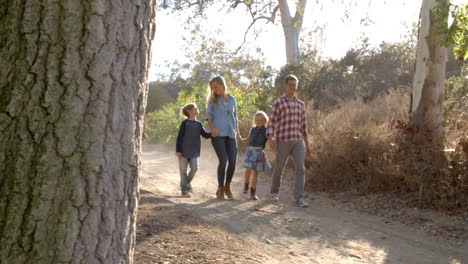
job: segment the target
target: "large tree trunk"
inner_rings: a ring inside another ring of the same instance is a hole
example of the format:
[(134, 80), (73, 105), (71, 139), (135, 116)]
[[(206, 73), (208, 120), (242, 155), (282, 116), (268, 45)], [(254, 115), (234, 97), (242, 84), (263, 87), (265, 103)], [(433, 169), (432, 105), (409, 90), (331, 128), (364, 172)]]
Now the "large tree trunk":
[(134, 245), (143, 114), (146, 100), (146, 84), (150, 46), (154, 31), (156, 0), (114, 1), (74, 1), (0, 0), (0, 263), (132, 263)]
[(446, 48), (442, 47), (438, 42), (439, 37), (436, 33), (438, 24), (432, 10), (436, 4), (448, 4), (449, 0), (424, 0), (422, 4), (421, 13), (416, 62), (416, 70), (413, 85), (412, 104), (411, 109), (413, 121), (413, 126), (420, 132), (428, 133), (431, 138), (440, 141), (443, 137), (443, 118), (441, 106), (443, 100), (443, 96), (447, 55)]
[(295, 15), (296, 16), (292, 17), (289, 8), (287, 0), (278, 0), (280, 9), (281, 17), (281, 21), (285, 38), (285, 42), (287, 61), (288, 64), (293, 63), (298, 63), (300, 59), (299, 41), (299, 37), (303, 22), (305, 7), (306, 9), (307, 0), (302, 0), (298, 2)]
[[(443, 153), (443, 120), (442, 109), (447, 53), (445, 48), (438, 44), (440, 37), (437, 33), (437, 29), (440, 25), (441, 21), (437, 19), (432, 9), (438, 4), (448, 4), (449, 0), (423, 0), (421, 9), (420, 22), (416, 60), (416, 68), (413, 83), (413, 88), (411, 106), (411, 121), (410, 125), (415, 133), (410, 134), (411, 141), (409, 143), (408, 150), (409, 156), (418, 156), (415, 162), (414, 175), (418, 177), (419, 189), (419, 200), (421, 204), (425, 199), (424, 193), (426, 188), (435, 188), (438, 184), (439, 179), (443, 169), (446, 165), (446, 161)], [(447, 23), (447, 21), (442, 21), (442, 23)]]

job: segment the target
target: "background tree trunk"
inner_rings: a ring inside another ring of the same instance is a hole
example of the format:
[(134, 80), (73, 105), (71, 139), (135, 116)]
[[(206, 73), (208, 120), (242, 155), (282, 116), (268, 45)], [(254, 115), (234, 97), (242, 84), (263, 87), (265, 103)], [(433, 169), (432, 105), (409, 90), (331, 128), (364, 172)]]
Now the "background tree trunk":
[(73, 1), (0, 0), (0, 263), (131, 263), (134, 245), (143, 114), (146, 101), (146, 84), (150, 46), (154, 31), (156, 0), (114, 1)]
[(443, 151), (444, 146), (443, 143), (443, 118), (442, 109), (447, 53), (446, 49), (439, 44), (441, 36), (437, 32), (437, 28), (444, 22), (447, 26), (447, 21), (440, 21), (433, 12), (434, 7), (438, 4), (448, 4), (449, 0), (423, 0), (421, 10), (416, 59), (416, 64), (415, 75), (413, 81), (413, 91), (412, 96), (410, 126), (415, 133), (411, 133), (407, 151), (410, 156), (418, 156), (417, 167), (413, 174), (418, 175), (419, 195), (419, 201), (421, 205), (426, 199), (424, 194), (427, 188), (434, 188), (437, 186), (442, 173), (442, 168), (446, 168), (446, 161)]
[(286, 51), (287, 63), (298, 63), (300, 59), (299, 41), (299, 37), (303, 23), (304, 11), (306, 7), (307, 0), (303, 0), (299, 1), (296, 8), (296, 12), (294, 17), (292, 17), (290, 11), (287, 0), (278, 0), (280, 11), (281, 17), (281, 21), (283, 29), (284, 34)]
[(445, 70), (447, 58), (447, 53), (446, 48), (441, 46), (438, 42), (439, 37), (436, 33), (438, 22), (432, 12), (433, 9), (436, 4), (448, 4), (449, 0), (423, 0), (421, 11), (421, 18), (419, 31), (416, 64), (416, 70), (413, 85), (412, 104), (411, 108), (413, 125), (418, 131), (423, 131), (428, 134), (437, 141), (441, 140), (443, 136), (443, 118), (441, 106), (443, 101), (443, 96), (445, 76)]

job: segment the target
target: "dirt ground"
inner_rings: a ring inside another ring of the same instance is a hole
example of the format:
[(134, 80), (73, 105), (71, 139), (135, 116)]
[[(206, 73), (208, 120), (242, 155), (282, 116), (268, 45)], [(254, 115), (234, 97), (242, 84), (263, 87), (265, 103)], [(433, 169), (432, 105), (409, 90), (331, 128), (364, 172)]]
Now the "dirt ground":
[[(370, 197), (358, 197), (351, 194), (332, 195), (324, 193), (309, 193), (306, 198), (310, 205), (308, 208), (297, 208), (292, 198), (292, 184), (285, 179), (282, 184), (279, 203), (269, 202), (270, 172), (260, 174), (258, 188), (259, 201), (250, 201), (241, 191), (244, 171), (239, 165), (233, 182), (235, 201), (221, 201), (214, 199), (217, 186), (216, 173), (217, 159), (209, 145), (202, 148), (202, 156), (199, 160), (199, 170), (192, 184), (194, 191), (190, 199), (180, 196), (178, 164), (173, 149), (158, 145), (145, 145), (143, 149), (142, 170), (140, 181), (140, 201), (137, 228), (137, 242), (134, 263), (346, 263), (442, 263), (455, 264), (468, 263), (468, 220), (462, 216), (448, 216), (432, 211), (408, 207), (400, 200), (387, 194)], [(241, 153), (237, 159), (240, 166), (243, 157)]]

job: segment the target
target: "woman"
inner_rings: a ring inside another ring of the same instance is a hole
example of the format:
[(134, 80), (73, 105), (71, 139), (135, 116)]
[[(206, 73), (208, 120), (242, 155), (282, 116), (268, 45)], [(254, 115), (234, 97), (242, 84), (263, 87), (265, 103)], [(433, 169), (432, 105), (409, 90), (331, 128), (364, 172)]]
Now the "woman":
[(236, 165), (237, 153), (237, 143), (236, 139), (240, 139), (237, 118), (237, 108), (236, 99), (231, 95), (226, 93), (227, 87), (224, 77), (218, 76), (209, 81), (209, 92), (207, 106), (207, 121), (211, 130), (212, 136), (212, 144), (219, 160), (219, 164), (217, 169), (218, 183), (218, 189), (216, 193), (217, 200), (226, 198), (233, 199), (233, 197), (230, 186), (234, 173)]

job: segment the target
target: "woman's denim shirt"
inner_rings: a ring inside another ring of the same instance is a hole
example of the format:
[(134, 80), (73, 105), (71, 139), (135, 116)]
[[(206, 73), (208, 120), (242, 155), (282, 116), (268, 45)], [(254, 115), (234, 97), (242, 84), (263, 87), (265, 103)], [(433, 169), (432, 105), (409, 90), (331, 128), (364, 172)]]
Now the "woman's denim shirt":
[(229, 137), (235, 139), (236, 137), (237, 111), (237, 104), (235, 98), (229, 94), (227, 94), (228, 99), (225, 104), (224, 100), (220, 97), (217, 98), (218, 102), (216, 105), (212, 102), (208, 103), (207, 112), (207, 119), (212, 119), (214, 128), (219, 130), (218, 136), (223, 137)]

